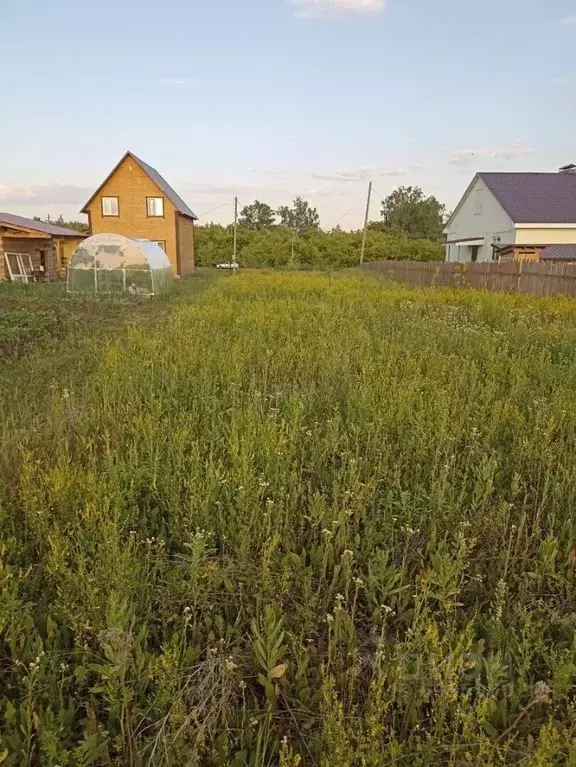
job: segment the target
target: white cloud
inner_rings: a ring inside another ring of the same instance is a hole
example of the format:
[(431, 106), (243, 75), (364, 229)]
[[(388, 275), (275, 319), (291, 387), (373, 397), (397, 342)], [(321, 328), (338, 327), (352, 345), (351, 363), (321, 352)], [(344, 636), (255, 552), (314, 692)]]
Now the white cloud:
[(320, 180), (346, 182), (355, 182), (368, 180), (381, 177), (394, 177), (404, 175), (420, 167), (414, 164), (397, 167), (388, 167), (372, 165), (350, 170), (335, 171), (330, 173), (311, 173), (312, 177)]
[(564, 25), (576, 25), (576, 16), (569, 16), (565, 18), (560, 22)]
[[(314, 188), (305, 189), (303, 194), (318, 197), (340, 197), (347, 196), (349, 192), (342, 191), (338, 191), (330, 189), (324, 187), (319, 188), (313, 187)], [(297, 196), (300, 192), (294, 192), (292, 196)]]
[(566, 89), (574, 89), (576, 86), (576, 77), (572, 76), (561, 76), (553, 79), (552, 83), (556, 88), (565, 90)]
[(41, 205), (83, 205), (94, 192), (94, 188), (71, 185), (49, 184), (51, 185), (0, 185), (0, 205), (36, 206)]
[(375, 13), (384, 11), (386, 7), (386, 0), (287, 0), (295, 9), (297, 15), (301, 17), (315, 17), (333, 13)]
[(499, 149), (473, 149), (457, 150), (451, 153), (448, 162), (463, 167), (467, 167), (482, 159), (494, 159), (509, 160), (529, 154), (533, 152), (531, 148), (520, 145), (512, 145), (503, 147)]
[(163, 85), (172, 88), (185, 88), (194, 87), (198, 84), (194, 79), (190, 78), (182, 77), (163, 77), (165, 78), (160, 78), (159, 82)]
[[(285, 186), (274, 186), (237, 183), (239, 184), (200, 184), (190, 185), (182, 184), (177, 187), (180, 194), (190, 203), (191, 207), (203, 207), (202, 199), (228, 198), (232, 201), (234, 196), (239, 196), (243, 202), (266, 198), (268, 196), (290, 199), (303, 194), (313, 194), (319, 196), (333, 196), (337, 197), (347, 193), (340, 190), (314, 187), (309, 189), (305, 182), (300, 186), (295, 185), (293, 180)], [(207, 207), (211, 202), (205, 202)]]

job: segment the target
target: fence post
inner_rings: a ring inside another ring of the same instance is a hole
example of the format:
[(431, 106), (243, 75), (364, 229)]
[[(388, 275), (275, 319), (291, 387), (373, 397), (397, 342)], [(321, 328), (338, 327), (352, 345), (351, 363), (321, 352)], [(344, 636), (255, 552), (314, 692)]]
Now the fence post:
[(521, 290), (521, 286), (522, 266), (523, 262), (521, 259), (518, 263), (517, 274), (517, 287), (516, 289), (518, 293), (522, 292)]

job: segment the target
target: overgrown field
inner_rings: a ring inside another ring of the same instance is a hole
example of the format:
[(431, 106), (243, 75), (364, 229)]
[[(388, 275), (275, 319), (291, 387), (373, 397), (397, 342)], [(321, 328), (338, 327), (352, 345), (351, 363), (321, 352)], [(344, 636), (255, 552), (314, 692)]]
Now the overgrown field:
[[(445, 291), (415, 291), (362, 277), (289, 274), (247, 274), (221, 280), (193, 301), (178, 301), (157, 321), (100, 337), (79, 350), (91, 363), (53, 372), (40, 351), (4, 370), (4, 419), (0, 460), (0, 762), (6, 765), (222, 765), (351, 767), (358, 765), (576, 765), (576, 409), (576, 309), (574, 303)], [(31, 380), (38, 395), (28, 404), (25, 387)]]

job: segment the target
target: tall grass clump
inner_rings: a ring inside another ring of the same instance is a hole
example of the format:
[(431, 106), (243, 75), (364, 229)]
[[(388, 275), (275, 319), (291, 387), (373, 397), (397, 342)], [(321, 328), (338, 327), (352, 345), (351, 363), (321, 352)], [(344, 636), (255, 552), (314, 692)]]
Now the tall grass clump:
[(315, 765), (341, 767), (356, 765), (576, 764), (576, 529), (576, 320), (572, 304), (447, 291), (414, 291), (368, 279), (296, 274), (248, 274), (222, 280), (194, 303), (180, 303), (162, 324), (132, 328), (95, 350), (97, 365), (73, 387), (52, 381), (42, 412), (15, 417), (0, 454), (0, 763), (8, 765)]

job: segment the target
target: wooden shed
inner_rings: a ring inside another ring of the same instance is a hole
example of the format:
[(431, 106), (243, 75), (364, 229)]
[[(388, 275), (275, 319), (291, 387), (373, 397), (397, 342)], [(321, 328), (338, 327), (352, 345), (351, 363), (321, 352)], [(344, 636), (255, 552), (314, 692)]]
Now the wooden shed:
[(7, 213), (0, 213), (0, 280), (5, 279), (26, 282), (39, 280), (44, 281), (54, 280), (65, 275), (66, 266), (74, 249), (87, 235), (77, 231), (52, 224)]

